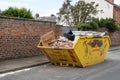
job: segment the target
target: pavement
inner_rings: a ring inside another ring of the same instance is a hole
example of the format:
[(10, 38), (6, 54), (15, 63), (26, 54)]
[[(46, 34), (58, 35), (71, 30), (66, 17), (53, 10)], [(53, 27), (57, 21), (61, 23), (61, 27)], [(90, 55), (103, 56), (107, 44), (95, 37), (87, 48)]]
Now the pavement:
[[(4, 73), (18, 70), (28, 68), (37, 66), (42, 65), (48, 63), (49, 63), (49, 61), (46, 56), (42, 55), (38, 56), (30, 57), (25, 58), (13, 59), (8, 60), (0, 61), (0, 74)], [(120, 49), (120, 46), (113, 46), (109, 48), (109, 51), (117, 50)]]
[(49, 63), (49, 61), (44, 55), (40, 55), (40, 56), (29, 57), (25, 58), (13, 59), (8, 60), (0, 61), (0, 74), (9, 72), (18, 70), (28, 68), (37, 66), (42, 65), (48, 63)]

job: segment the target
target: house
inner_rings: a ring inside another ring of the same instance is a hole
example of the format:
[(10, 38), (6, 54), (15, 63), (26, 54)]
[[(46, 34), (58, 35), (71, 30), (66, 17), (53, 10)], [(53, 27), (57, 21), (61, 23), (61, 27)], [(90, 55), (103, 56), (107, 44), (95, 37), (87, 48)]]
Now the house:
[(120, 25), (120, 6), (119, 6), (115, 4), (114, 5), (114, 0), (84, 0), (84, 1), (89, 3), (90, 2), (96, 2), (94, 3), (99, 4), (98, 9), (99, 10), (103, 10), (102, 13), (98, 13), (98, 15), (94, 16), (101, 19), (102, 18), (111, 18), (115, 19)]
[(114, 0), (105, 0), (108, 2), (113, 5), (113, 19), (116, 20), (120, 25), (120, 6), (119, 6), (115, 4), (114, 5)]
[(115, 19), (120, 25), (120, 6), (116, 5), (114, 5), (113, 14), (113, 19)]
[(102, 10), (102, 12), (100, 12), (94, 17), (100, 18), (98, 19), (105, 18), (103, 19), (108, 18), (113, 18), (113, 5), (105, 0), (83, 0), (88, 3), (93, 2), (94, 2), (99, 5), (97, 9), (98, 10)]
[(54, 14), (49, 15), (51, 16), (46, 16), (40, 17), (38, 13), (36, 13), (35, 18), (35, 20), (48, 21), (52, 22), (56, 22), (57, 18)]
[(113, 19), (116, 20), (120, 25), (120, 6), (119, 6), (115, 4), (114, 5), (114, 0), (105, 0), (108, 2), (112, 4), (113, 6)]

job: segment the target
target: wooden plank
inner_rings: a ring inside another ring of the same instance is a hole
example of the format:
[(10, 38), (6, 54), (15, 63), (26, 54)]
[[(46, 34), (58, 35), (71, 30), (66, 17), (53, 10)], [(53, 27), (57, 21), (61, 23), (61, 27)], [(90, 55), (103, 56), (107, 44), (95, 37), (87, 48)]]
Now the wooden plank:
[(47, 33), (42, 36), (41, 35), (41, 40), (40, 40), (42, 44), (42, 46), (49, 46), (49, 44), (55, 41), (56, 41), (56, 40), (55, 36), (54, 31), (51, 31)]

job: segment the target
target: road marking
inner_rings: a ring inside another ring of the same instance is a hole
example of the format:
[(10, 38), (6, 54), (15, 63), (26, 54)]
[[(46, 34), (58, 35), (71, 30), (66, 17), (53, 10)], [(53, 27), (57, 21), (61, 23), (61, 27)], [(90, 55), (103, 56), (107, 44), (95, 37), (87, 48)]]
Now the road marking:
[(110, 53), (112, 52), (108, 52), (106, 53)]
[(32, 69), (33, 68), (26, 68), (28, 69), (16, 70), (18, 71), (9, 72), (1, 74), (0, 73), (0, 78), (5, 77), (5, 76), (14, 74), (19, 73), (24, 71), (28, 71)]

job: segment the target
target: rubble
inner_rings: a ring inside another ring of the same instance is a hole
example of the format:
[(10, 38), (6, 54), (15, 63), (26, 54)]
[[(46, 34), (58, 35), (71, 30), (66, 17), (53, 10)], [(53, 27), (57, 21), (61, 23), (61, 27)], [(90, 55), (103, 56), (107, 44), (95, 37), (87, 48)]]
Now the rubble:
[[(78, 36), (90, 36), (97, 37), (101, 37), (107, 34), (105, 32), (101, 32), (89, 31), (70, 31), (62, 36), (58, 36), (60, 37), (57, 39), (55, 37), (54, 31), (51, 31), (47, 33), (42, 36), (41, 35), (41, 40), (42, 46), (45, 46), (53, 48), (72, 48), (74, 43), (75, 43), (76, 40)], [(75, 36), (70, 36), (73, 35)], [(71, 35), (68, 35), (69, 34)], [(75, 39), (72, 39), (73, 38)]]
[(50, 44), (50, 47), (55, 48), (71, 48), (73, 46), (73, 42), (69, 40), (59, 40), (58, 38), (58, 40)]
[(75, 33), (75, 36), (93, 36), (93, 37), (97, 36), (101, 36), (101, 37), (105, 35), (107, 35), (107, 33), (106, 32), (102, 32), (90, 31), (73, 31), (72, 31), (74, 35)]

